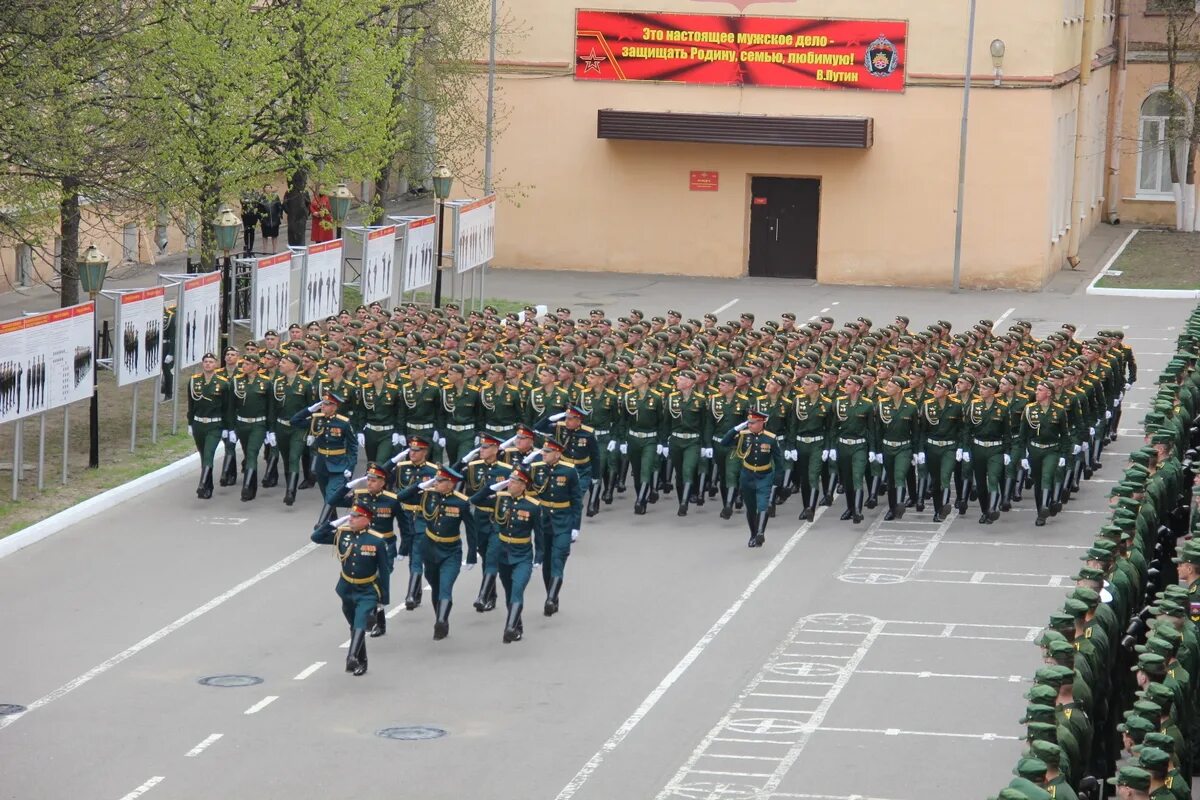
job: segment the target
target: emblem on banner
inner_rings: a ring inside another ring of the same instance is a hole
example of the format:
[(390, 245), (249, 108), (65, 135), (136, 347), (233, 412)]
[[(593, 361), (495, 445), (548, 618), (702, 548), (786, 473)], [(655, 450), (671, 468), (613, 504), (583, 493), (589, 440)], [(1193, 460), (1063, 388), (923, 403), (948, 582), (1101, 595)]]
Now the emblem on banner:
[(868, 72), (872, 75), (880, 78), (890, 76), (899, 66), (898, 52), (894, 44), (884, 36), (880, 36), (871, 42), (868, 46), (866, 53), (865, 65)]

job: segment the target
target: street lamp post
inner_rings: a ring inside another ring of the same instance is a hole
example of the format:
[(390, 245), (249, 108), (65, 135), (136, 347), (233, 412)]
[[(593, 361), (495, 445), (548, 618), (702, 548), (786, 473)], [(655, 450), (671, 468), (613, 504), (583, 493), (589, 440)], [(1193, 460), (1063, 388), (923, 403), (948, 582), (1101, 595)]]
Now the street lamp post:
[(438, 238), (435, 285), (433, 304), (434, 308), (439, 308), (441, 303), (442, 285), (442, 273), (445, 207), (445, 200), (449, 196), (453, 181), (453, 175), (445, 164), (436, 167), (432, 175), (435, 196), (438, 201), (438, 217), (439, 215), (437, 238)]
[(98, 316), (95, 310), (95, 299), (103, 287), (109, 262), (107, 257), (92, 243), (77, 262), (79, 280), (82, 289), (88, 293), (93, 305), (94, 334), (93, 339), (93, 392), (91, 398), (89, 412), (89, 468), (99, 468), (98, 397), (98, 357), (99, 351), (98, 328)]
[(345, 183), (338, 183), (330, 198), (330, 206), (331, 216), (336, 228), (336, 238), (340, 239), (342, 235), (342, 226), (348, 214), (353, 196)]
[(228, 205), (222, 205), (213, 224), (217, 247), (224, 255), (221, 267), (222, 300), (220, 308), (221, 342), (221, 358), (225, 349), (229, 344), (231, 306), (234, 302), (231, 252), (234, 248), (238, 228), (241, 220)]

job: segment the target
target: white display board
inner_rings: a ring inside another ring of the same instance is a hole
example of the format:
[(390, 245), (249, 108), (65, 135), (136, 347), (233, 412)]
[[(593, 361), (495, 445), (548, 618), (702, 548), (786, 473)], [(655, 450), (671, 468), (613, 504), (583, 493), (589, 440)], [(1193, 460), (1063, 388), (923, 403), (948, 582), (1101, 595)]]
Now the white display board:
[(180, 308), (176, 318), (176, 338), (179, 343), (179, 368), (190, 366), (200, 362), (205, 353), (210, 352), (218, 355), (220, 327), (221, 276), (219, 272), (213, 272), (183, 281)]
[(307, 248), (305, 260), (304, 283), (301, 300), (301, 323), (306, 324), (313, 321), (318, 321), (337, 314), (341, 306), (341, 273), (344, 249), (344, 243), (342, 239), (311, 245)]
[(360, 289), (363, 303), (380, 302), (390, 306), (392, 299), (395, 251), (396, 225), (375, 228), (369, 228), (364, 243), (362, 265), (360, 277)]
[(113, 344), (113, 363), (119, 387), (156, 377), (161, 373), (162, 363), (163, 326), (165, 286), (121, 293), (116, 304), (116, 327)]
[(262, 340), (268, 330), (280, 331), (288, 327), (289, 291), (292, 256), (290, 252), (284, 252), (272, 256), (257, 259), (252, 268), (252, 286), (250, 311), (252, 338)]
[(403, 267), (402, 291), (407, 292), (428, 286), (434, 282), (436, 254), (436, 215), (409, 218), (405, 230), (401, 251), (401, 259)]
[(453, 204), (454, 223), (453, 240), (453, 260), (456, 272), (461, 274), (488, 263), (495, 257), (495, 218), (496, 196), (490, 195), (477, 200), (458, 201)]
[(88, 398), (92, 391), (95, 362), (93, 346), (95, 332), (94, 303), (90, 302), (0, 323), (0, 424)]

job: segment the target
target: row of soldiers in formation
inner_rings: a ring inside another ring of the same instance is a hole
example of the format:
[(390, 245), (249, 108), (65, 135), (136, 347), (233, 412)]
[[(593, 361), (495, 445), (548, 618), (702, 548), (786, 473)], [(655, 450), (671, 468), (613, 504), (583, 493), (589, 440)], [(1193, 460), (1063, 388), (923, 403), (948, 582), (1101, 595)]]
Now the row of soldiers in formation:
[(1200, 681), (1200, 539), (1191, 538), (1200, 526), (1200, 466), (1195, 449), (1200, 443), (1200, 372), (1195, 368), (1200, 347), (1200, 308), (1196, 309), (1178, 340), (1177, 351), (1159, 377), (1157, 391), (1144, 422), (1144, 443), (1134, 451), (1110, 494), (1110, 516), (1086, 552), (1063, 607), (1054, 611), (1038, 643), (1043, 661), (1026, 696), (1028, 704), (1020, 723), (1025, 725), (1027, 749), (1016, 765), (1011, 783), (997, 794), (1001, 800), (1035, 800), (1106, 796), (1113, 786), (1118, 797), (1191, 800), (1190, 778), (1200, 770), (1200, 692), (1193, 678)]
[[(986, 319), (955, 335), (945, 320), (914, 331), (903, 315), (876, 330), (866, 317), (837, 326), (829, 316), (798, 324), (793, 313), (756, 327), (753, 313), (721, 324), (714, 315), (685, 321), (677, 311), (648, 319), (637, 309), (613, 323), (598, 308), (577, 321), (565, 307), (549, 318), (497, 314), (493, 308), (461, 317), (454, 308), (425, 310), (405, 305), (388, 315), (376, 306), (289, 331), (286, 343), (270, 331), (264, 344), (226, 349), (222, 363), (210, 354), (189, 384), (189, 422), (203, 461), (198, 496), (211, 498), (216, 447), (224, 440), (223, 485), (237, 484), (236, 445), (243, 447), (242, 500), (256, 497), (260, 451), (267, 449), (264, 486), (274, 486), (283, 461), (286, 504), (314, 482), (308, 432), (290, 423), (295, 414), (331, 390), (345, 400), (339, 407), (364, 458), (383, 464), (417, 435), (432, 442), (435, 459), (454, 464), (487, 433), (507, 441), (521, 424), (544, 429), (549, 418), (574, 405), (587, 413), (587, 432), (563, 456), (595, 476), (584, 499), (585, 514), (593, 517), (633, 480), (633, 512), (642, 514), (664, 494), (675, 492), (678, 515), (719, 495), (723, 519), (744, 507), (753, 547), (779, 503), (798, 492), (803, 520), (842, 493), (847, 504), (841, 519), (859, 522), (885, 491), (890, 519), (932, 501), (937, 521), (978, 498), (981, 524), (993, 523), (1032, 487), (1039, 526), (1055, 515), (1100, 464), (1101, 451), (1116, 435), (1124, 391), (1136, 376), (1136, 361), (1118, 329), (1079, 342), (1070, 323), (1038, 340), (1024, 321), (999, 334)], [(752, 481), (743, 477), (748, 441), (731, 432), (753, 411), (763, 415), (769, 458), (752, 456)]]

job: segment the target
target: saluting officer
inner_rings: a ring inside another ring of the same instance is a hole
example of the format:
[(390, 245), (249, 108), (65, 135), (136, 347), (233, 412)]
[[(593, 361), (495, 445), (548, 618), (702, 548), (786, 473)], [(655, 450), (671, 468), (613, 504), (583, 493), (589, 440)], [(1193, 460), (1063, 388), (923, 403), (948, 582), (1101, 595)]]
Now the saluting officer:
[(482, 433), (478, 451), (479, 457), (466, 464), (462, 471), (464, 475), (464, 493), (472, 498), (477, 535), (477, 549), (483, 564), (481, 586), (474, 606), (477, 612), (486, 612), (495, 609), (497, 566), (492, 552), (498, 546), (495, 541), (496, 529), (492, 521), (493, 508), (488, 503), (477, 503), (473, 498), (482, 490), (505, 479), (512, 470), (512, 466), (498, 459), (500, 441), (490, 433)]
[(351, 629), (351, 638), (346, 661), (346, 671), (361, 677), (367, 670), (367, 656), (365, 642), (366, 629), (375, 613), (380, 594), (378, 580), (385, 567), (387, 556), (384, 541), (369, 528), (372, 517), (371, 509), (363, 505), (355, 505), (348, 516), (331, 522), (322, 522), (311, 534), (311, 541), (320, 544), (333, 544), (335, 556), (341, 564), (340, 576), (335, 590), (342, 601), (342, 611)]
[(749, 531), (748, 548), (761, 547), (765, 541), (765, 530), (775, 485), (775, 473), (783, 470), (783, 457), (782, 448), (775, 434), (765, 430), (767, 414), (752, 408), (746, 421), (735, 426), (723, 436), (719, 445), (732, 448), (732, 456), (740, 465), (739, 487), (744, 501)]
[(906, 508), (907, 479), (909, 471), (915, 460), (914, 455), (919, 432), (919, 416), (916, 404), (905, 395), (909, 383), (903, 376), (893, 376), (883, 385), (883, 392), (876, 400), (877, 425), (878, 437), (875, 447), (881, 468), (887, 482), (888, 509), (883, 518), (889, 521), (902, 518)]
[[(574, 468), (579, 482), (581, 496), (585, 497), (589, 506), (593, 496), (598, 490), (598, 484), (593, 479), (593, 466), (599, 462), (599, 448), (592, 427), (582, 424), (586, 414), (577, 404), (539, 423), (536, 430), (562, 444), (561, 463)], [(577, 509), (574, 521), (570, 529), (573, 542), (578, 537), (582, 522), (583, 504)]]
[(302, 358), (294, 353), (288, 353), (279, 364), (280, 373), (274, 380), (272, 394), (275, 407), (275, 429), (270, 435), (285, 465), (285, 490), (284, 503), (289, 506), (294, 504), (302, 470), (305, 442), (305, 432), (303, 428), (292, 425), (291, 419), (315, 401), (314, 386), (307, 377), (298, 372)]
[(235, 376), (231, 382), (235, 420), (235, 428), (230, 434), (234, 443), (240, 440), (243, 450), (243, 480), (241, 500), (247, 501), (255, 499), (258, 487), (257, 466), (260, 451), (266, 439), (268, 430), (274, 427), (274, 416), (275, 412), (271, 382), (258, 374), (259, 360), (257, 355), (247, 354), (243, 359), (241, 375)]
[(563, 445), (555, 439), (547, 439), (538, 455), (525, 457), (529, 462), (530, 490), (538, 500), (544, 514), (545, 534), (541, 551), (535, 555), (535, 561), (541, 565), (547, 596), (544, 607), (544, 616), (551, 616), (559, 610), (559, 596), (565, 573), (565, 565), (578, 532), (573, 526), (581, 513), (582, 497), (578, 475), (574, 467), (561, 463)]
[(343, 501), (347, 505), (368, 507), (372, 513), (371, 528), (384, 542), (388, 554), (379, 573), (380, 595), (370, 633), (371, 637), (383, 636), (386, 631), (386, 606), (390, 604), (390, 579), (397, 554), (395, 523), (401, 511), (400, 504), (396, 494), (386, 489), (389, 471), (378, 463), (370, 462), (364, 477), (365, 488), (349, 488)]
[(357, 459), (357, 443), (354, 431), (348, 418), (337, 412), (344, 398), (332, 391), (325, 394), (322, 400), (295, 414), (291, 420), (293, 427), (303, 426), (309, 422), (309, 432), (306, 441), (316, 452), (314, 472), (324, 499), (324, 505), (318, 518), (318, 525), (336, 516), (337, 504), (342, 496)]
[(1037, 514), (1035, 526), (1044, 526), (1049, 515), (1054, 512), (1057, 501), (1055, 489), (1057, 470), (1065, 469), (1067, 456), (1071, 448), (1071, 443), (1066, 408), (1052, 400), (1056, 389), (1049, 378), (1038, 383), (1035, 395), (1035, 401), (1026, 405), (1022, 422), (1021, 435), (1022, 445), (1025, 455), (1020, 466), (1030, 474), (1033, 483)]
[[(405, 610), (413, 610), (422, 603), (422, 565), (420, 541), (416, 539), (416, 517), (420, 512), (420, 504), (414, 501), (402, 501), (399, 519), (400, 541), (397, 553), (400, 558), (409, 557), (409, 578), (405, 601)], [(397, 463), (394, 469), (395, 485), (397, 494), (408, 488), (418, 485), (436, 476), (439, 466), (427, 460), (432, 443), (420, 436), (413, 436), (408, 439), (408, 459)]]
[(205, 353), (201, 360), (201, 372), (194, 374), (189, 382), (187, 418), (189, 432), (192, 436), (201, 457), (202, 471), (196, 494), (201, 499), (210, 499), (213, 491), (213, 470), (216, 447), (222, 438), (222, 432), (232, 428), (229, 382), (227, 378), (217, 373), (217, 359), (213, 353)]
[(522, 467), (513, 469), (505, 480), (483, 487), (471, 497), (471, 503), (481, 510), (489, 509), (490, 523), (496, 534), (496, 541), (490, 557), (497, 570), (506, 594), (507, 613), (503, 637), (504, 644), (523, 639), (522, 611), (524, 603), (524, 592), (531, 576), (535, 553), (540, 552), (545, 532), (543, 527), (544, 515), (538, 500), (525, 493), (530, 481), (529, 473)]
[(435, 477), (423, 483), (402, 490), (397, 494), (401, 502), (409, 503), (417, 499), (420, 509), (415, 519), (425, 579), (430, 585), (435, 604), (434, 640), (444, 639), (449, 633), (449, 617), (452, 606), (453, 588), (462, 567), (463, 550), (462, 541), (464, 531), (467, 539), (467, 569), (471, 569), (477, 562), (476, 528), (468, 498), (454, 489), (462, 478), (461, 474), (448, 467), (441, 467)]

